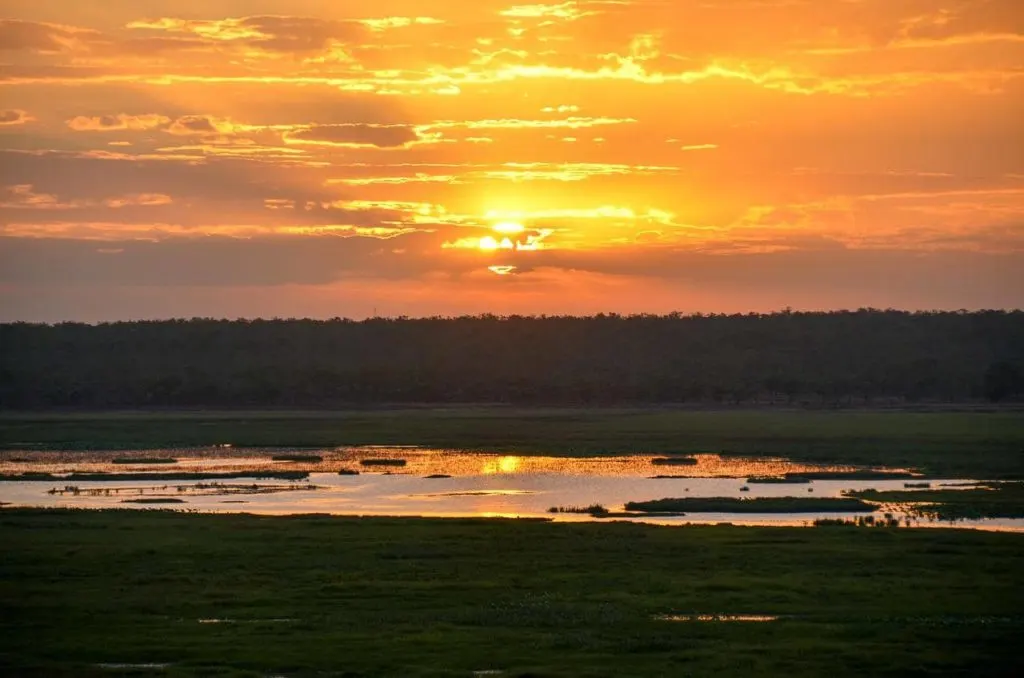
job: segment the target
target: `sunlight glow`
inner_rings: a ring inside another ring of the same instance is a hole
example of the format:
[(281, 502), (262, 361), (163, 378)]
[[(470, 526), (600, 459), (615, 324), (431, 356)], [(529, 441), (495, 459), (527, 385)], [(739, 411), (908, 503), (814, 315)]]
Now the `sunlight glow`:
[(495, 460), (490, 460), (484, 463), (482, 471), (483, 475), (510, 474), (518, 472), (522, 464), (522, 458), (514, 456), (505, 456)]
[(493, 230), (499, 233), (512, 235), (521, 233), (525, 231), (525, 227), (521, 223), (515, 222), (502, 222), (493, 226)]

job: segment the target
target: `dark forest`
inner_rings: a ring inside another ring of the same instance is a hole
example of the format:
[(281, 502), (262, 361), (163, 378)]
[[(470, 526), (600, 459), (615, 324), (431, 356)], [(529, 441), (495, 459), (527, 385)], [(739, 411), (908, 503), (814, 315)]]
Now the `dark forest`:
[(1024, 394), (1024, 312), (909, 312), (864, 310), (848, 312), (711, 315), (552, 317), (488, 316), (414, 319), (229, 321), (205, 319), (99, 324), (0, 324), (0, 404), (3, 408), (328, 407), (404, 404), (503, 403), (537, 405), (688, 403), (836, 406), (926, 402), (1013, 401)]

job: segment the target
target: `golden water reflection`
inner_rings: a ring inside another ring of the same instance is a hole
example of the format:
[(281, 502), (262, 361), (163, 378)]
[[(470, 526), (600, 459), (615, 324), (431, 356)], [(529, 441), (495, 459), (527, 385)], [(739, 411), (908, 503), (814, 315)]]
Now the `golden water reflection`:
[(496, 460), (488, 460), (483, 463), (482, 475), (509, 474), (518, 472), (522, 465), (522, 458), (514, 456), (503, 456)]
[[(855, 471), (855, 466), (807, 464), (780, 458), (751, 458), (724, 456), (712, 453), (670, 456), (652, 453), (639, 453), (631, 455), (587, 457), (525, 456), (454, 450), (376, 446), (294, 451), (322, 457), (318, 463), (274, 461), (271, 457), (289, 450), (217, 447), (126, 452), (0, 451), (0, 474), (13, 475), (24, 473), (205, 473), (280, 470), (336, 473), (343, 470), (377, 473), (464, 476), (491, 476), (547, 473), (565, 475), (609, 477), (640, 477), (743, 478), (753, 476), (779, 476), (789, 473)], [(171, 459), (173, 463), (125, 464), (122, 460), (141, 457)], [(379, 465), (386, 460), (405, 463), (400, 465)], [(379, 463), (368, 467), (361, 463), (368, 460)]]
[[(655, 500), (666, 497), (808, 497), (841, 497), (851, 489), (903, 490), (905, 479), (816, 478), (799, 483), (748, 483), (748, 477), (855, 471), (857, 467), (806, 464), (779, 458), (742, 458), (710, 453), (679, 455), (656, 453), (599, 457), (555, 457), (401, 447), (354, 447), (296, 450), (212, 447), (208, 448), (112, 452), (0, 451), (0, 473), (9, 477), (0, 484), (0, 505), (93, 508), (124, 507), (124, 500), (181, 504), (183, 510), (205, 512), (245, 512), (275, 515), (317, 512), (341, 515), (391, 515), (437, 517), (512, 517), (550, 520), (550, 507), (603, 505), (612, 511), (622, 511), (625, 502)], [(651, 516), (614, 519), (673, 525), (729, 522), (736, 525), (810, 526), (818, 518), (835, 519), (835, 514), (763, 514), (694, 513), (673, 518)], [(955, 523), (956, 527), (1024, 532), (1024, 520), (989, 519)], [(882, 508), (913, 520), (913, 527), (950, 527), (951, 522), (932, 523), (909, 514), (909, 509)], [(978, 484), (978, 479), (930, 479), (933, 486), (963, 488)], [(554, 521), (595, 520), (592, 515), (556, 514)], [(26, 473), (53, 474), (36, 480), (11, 478)], [(64, 477), (74, 472), (110, 474), (102, 477)], [(258, 472), (287, 471), (285, 476), (258, 478)], [(274, 461), (290, 452), (296, 461)], [(209, 475), (231, 473), (233, 477)]]

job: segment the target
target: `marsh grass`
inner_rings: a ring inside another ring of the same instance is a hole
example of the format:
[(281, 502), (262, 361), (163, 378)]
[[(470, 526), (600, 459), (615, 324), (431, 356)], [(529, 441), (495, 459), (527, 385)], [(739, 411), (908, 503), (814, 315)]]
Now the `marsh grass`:
[[(818, 519), (813, 522), (814, 527), (886, 527), (893, 528), (902, 526), (900, 520), (892, 514), (887, 513), (885, 516), (877, 518), (873, 516), (859, 516), (855, 518), (822, 519)], [(908, 527), (911, 525), (908, 519), (904, 524)]]
[(283, 462), (308, 463), (315, 464), (323, 462), (323, 457), (317, 455), (295, 454), (281, 454), (270, 457), (272, 461)]
[(864, 469), (848, 471), (809, 471), (796, 474), (787, 474), (786, 478), (793, 478), (800, 482), (816, 480), (884, 480), (908, 478), (916, 477), (913, 473), (908, 471), (895, 471)]
[(302, 480), (308, 478), (309, 473), (304, 471), (280, 471), (255, 469), (250, 471), (228, 472), (131, 472), (106, 473), (102, 472), (89, 473), (77, 472), (65, 475), (40, 472), (0, 475), (0, 481), (172, 481), (178, 480), (185, 481), (250, 479)]
[[(968, 676), (984, 678), (1020, 675), (1021, 592), (1024, 555), (1018, 535), (947, 529), (921, 530), (750, 528), (717, 526), (667, 527), (611, 522), (587, 523), (486, 520), (361, 519), (319, 516), (194, 515), (168, 511), (33, 511), (4, 508), (0, 515), (0, 674), (7, 676), (96, 676), (98, 663), (168, 663), (168, 677), (351, 676), (459, 677), (488, 668), (516, 677), (648, 678), (652, 676), (793, 676)], [(669, 624), (655, 619), (662, 614), (745, 614), (779, 615), (775, 624)], [(198, 619), (295, 619), (289, 624), (199, 624)]]
[(688, 466), (697, 465), (698, 461), (696, 458), (687, 456), (672, 456), (670, 457), (660, 457), (654, 458), (650, 461), (653, 465), (668, 466)]
[(1019, 412), (975, 412), (879, 410), (814, 411), (767, 408), (754, 409), (610, 408), (531, 408), (467, 407), (324, 411), (6, 412), (0, 413), (0, 449), (133, 450), (199, 447), (230, 440), (238, 447), (329, 448), (341, 445), (413, 445), (443, 449), (483, 449), (507, 454), (573, 456), (633, 454), (640, 450), (672, 450), (684, 455), (719, 449), (729, 456), (783, 457), (805, 462), (873, 467), (918, 468), (933, 477), (1024, 478), (1020, 452), (1024, 445), (1024, 419)]
[(951, 490), (929, 489), (910, 491), (880, 491), (873, 489), (846, 492), (847, 496), (880, 503), (905, 504), (912, 513), (941, 520), (975, 519), (988, 518), (1024, 518), (1024, 482), (981, 483), (977, 488)]
[(756, 476), (747, 478), (747, 483), (752, 484), (808, 484), (812, 481), (808, 478), (803, 476), (788, 475), (782, 476)]
[(172, 464), (178, 463), (178, 460), (174, 458), (150, 457), (118, 457), (111, 460), (112, 464), (135, 465)]
[(407, 465), (407, 460), (403, 459), (365, 459), (360, 461), (361, 465), (369, 467), (375, 466), (384, 467), (403, 467)]
[(869, 512), (877, 510), (876, 506), (867, 502), (852, 498), (804, 498), (776, 497), (744, 498), (715, 497), (711, 498), (667, 498), (658, 500), (626, 503), (625, 510), (646, 513), (672, 513), (676, 512), (697, 513), (805, 513), (828, 512)]
[(549, 513), (587, 514), (596, 517), (606, 517), (612, 514), (605, 506), (598, 504), (593, 504), (588, 506), (555, 506), (548, 509)]

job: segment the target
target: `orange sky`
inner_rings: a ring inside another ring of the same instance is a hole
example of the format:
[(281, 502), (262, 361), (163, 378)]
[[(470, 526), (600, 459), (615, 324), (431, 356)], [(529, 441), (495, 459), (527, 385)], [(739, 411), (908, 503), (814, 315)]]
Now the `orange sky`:
[(609, 0), (518, 5), (507, 0), (175, 0), (106, 1), (4, 0), (0, 29), (0, 320), (89, 320), (191, 316), (342, 316), (482, 313), (692, 312), (879, 307), (930, 308), (1021, 307), (1024, 294), (1024, 4), (1017, 0)]

